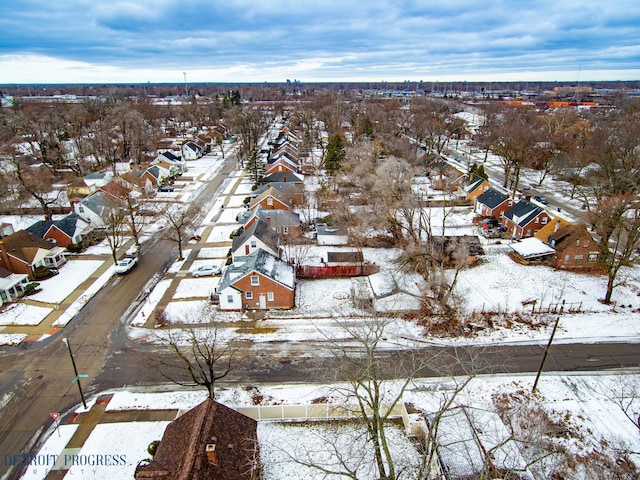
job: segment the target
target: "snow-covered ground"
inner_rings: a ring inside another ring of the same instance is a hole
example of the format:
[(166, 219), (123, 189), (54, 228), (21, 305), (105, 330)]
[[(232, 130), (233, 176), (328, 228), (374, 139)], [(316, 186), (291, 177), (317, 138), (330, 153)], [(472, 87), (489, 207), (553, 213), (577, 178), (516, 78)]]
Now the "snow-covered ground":
[[(637, 465), (640, 461), (640, 439), (637, 428), (632, 422), (640, 412), (640, 385), (637, 374), (561, 375), (544, 373), (534, 394), (530, 393), (534, 379), (533, 375), (475, 377), (461, 390), (464, 378), (415, 379), (403, 393), (402, 401), (428, 416), (440, 410), (443, 401), (455, 397), (443, 421), (449, 427), (441, 432), (442, 438), (453, 442), (444, 451), (448, 456), (459, 455), (457, 468), (466, 468), (473, 456), (469, 448), (478, 444), (465, 442), (464, 429), (474, 428), (487, 452), (497, 446), (494, 456), (495, 462), (515, 462), (518, 458), (531, 463), (537, 478), (550, 478), (553, 466), (561, 465), (564, 478), (592, 480), (594, 470), (605, 475), (597, 478), (612, 478), (601, 462), (601, 458), (622, 458), (626, 455)], [(325, 466), (336, 465), (337, 459), (331, 443), (337, 444), (352, 466), (369, 458), (361, 454), (367, 451), (357, 426), (347, 422), (316, 422), (294, 423), (276, 421), (259, 421), (260, 456), (264, 466), (265, 480), (339, 478), (325, 476), (318, 470), (301, 466), (294, 459), (302, 461), (312, 460)], [(138, 460), (148, 457), (146, 449), (151, 441), (160, 439), (168, 422), (100, 423), (93, 431), (82, 449), (74, 453), (87, 459), (100, 455), (121, 456), (117, 465), (88, 468), (72, 467), (66, 478), (130, 478)], [(345, 384), (307, 384), (301, 385), (258, 385), (231, 387), (218, 386), (216, 399), (232, 408), (252, 407), (256, 405), (310, 405), (325, 402), (331, 405), (343, 405)], [(107, 408), (108, 412), (135, 410), (189, 410), (207, 398), (204, 390), (178, 390), (157, 393), (134, 388), (130, 391), (116, 391)], [(415, 466), (421, 457), (399, 423), (389, 428), (389, 440), (400, 465)], [(530, 420), (542, 427), (547, 422), (562, 422), (563, 433), (558, 435), (551, 429), (543, 429), (534, 443), (521, 441), (520, 433), (511, 438), (511, 427)], [(62, 424), (59, 437), (52, 428), (49, 437), (38, 455), (62, 453), (76, 426)], [(401, 382), (391, 381), (383, 385), (382, 395), (391, 399), (399, 390)], [(47, 469), (32, 467), (27, 478), (35, 480), (46, 478)], [(374, 479), (369, 463), (365, 461), (359, 468), (359, 478)], [(466, 413), (452, 424), (452, 416), (461, 408)], [(571, 460), (561, 462), (564, 455)], [(552, 464), (542, 457), (554, 459)], [(507, 418), (509, 407), (514, 409)]]
[(40, 287), (42, 291), (30, 296), (30, 299), (50, 303), (60, 303), (70, 295), (77, 287), (88, 279), (103, 263), (101, 260), (70, 260), (63, 265), (59, 270), (59, 275), (40, 282)]
[(5, 308), (0, 316), (0, 325), (37, 325), (48, 315), (54, 310), (52, 308), (29, 305), (22, 303), (15, 303), (9, 305)]

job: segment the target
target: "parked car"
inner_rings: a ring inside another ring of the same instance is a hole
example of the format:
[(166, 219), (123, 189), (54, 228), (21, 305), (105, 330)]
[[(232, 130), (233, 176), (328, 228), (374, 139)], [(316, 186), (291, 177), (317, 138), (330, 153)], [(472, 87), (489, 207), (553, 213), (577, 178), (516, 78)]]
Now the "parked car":
[(548, 201), (546, 197), (542, 196), (534, 196), (533, 199), (545, 205), (549, 204), (548, 203)]
[(174, 187), (171, 185), (165, 184), (167, 185), (161, 185), (158, 189), (159, 192), (172, 192), (174, 191)]
[(222, 267), (218, 265), (207, 265), (196, 268), (191, 272), (192, 276), (196, 277), (217, 275), (221, 273)]
[(124, 274), (128, 273), (137, 265), (138, 261), (137, 256), (129, 256), (121, 259), (116, 263), (115, 271), (119, 274)]

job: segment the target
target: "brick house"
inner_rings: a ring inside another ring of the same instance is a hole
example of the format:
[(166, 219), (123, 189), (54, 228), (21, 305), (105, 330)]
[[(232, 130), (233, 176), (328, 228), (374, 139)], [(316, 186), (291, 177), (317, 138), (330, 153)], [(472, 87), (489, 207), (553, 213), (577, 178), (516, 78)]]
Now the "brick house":
[(506, 195), (493, 188), (489, 188), (484, 192), (476, 197), (474, 210), (478, 216), (485, 218), (493, 218), (500, 221), (504, 213), (513, 206), (513, 201)]
[(300, 236), (302, 232), (300, 218), (299, 214), (293, 212), (288, 210), (266, 210), (261, 205), (256, 210), (250, 213), (244, 224), (245, 230), (249, 229), (254, 223), (261, 221), (273, 229), (284, 238), (295, 238)]
[(596, 265), (599, 258), (599, 252), (593, 239), (584, 224), (571, 224), (568, 226), (561, 228), (548, 236), (547, 243), (556, 250), (556, 254), (553, 256), (551, 264), (556, 268), (563, 269), (573, 269), (590, 268)]
[(466, 194), (466, 199), (474, 202), (477, 197), (491, 188), (491, 186), (488, 180), (475, 174), (473, 174), (470, 179), (467, 180), (463, 186), (463, 190)]
[(172, 421), (167, 427), (151, 462), (139, 470), (135, 476), (136, 480), (156, 478), (166, 479), (213, 480), (255, 480), (259, 471), (258, 454), (257, 421), (209, 398), (200, 404)]
[(53, 221), (39, 221), (25, 229), (27, 231), (41, 238), (54, 241), (57, 246), (62, 247), (66, 247), (72, 244), (79, 244), (82, 240), (82, 233), (88, 229), (90, 226), (76, 215), (76, 214), (72, 213), (61, 219)]
[(258, 250), (265, 250), (278, 258), (279, 252), (280, 239), (278, 233), (264, 221), (256, 221), (246, 228), (242, 234), (233, 238), (231, 250), (234, 260), (239, 257), (244, 257)]
[(548, 224), (550, 218), (544, 209), (535, 205), (528, 201), (523, 199), (506, 211), (502, 219), (502, 226), (513, 238), (518, 239), (532, 237), (535, 233)]
[(292, 309), (295, 305), (295, 270), (293, 266), (273, 255), (263, 250), (258, 250), (247, 256), (237, 260), (231, 265), (225, 269), (217, 290), (220, 310), (272, 309)]
[(249, 207), (251, 210), (255, 210), (259, 205), (268, 210), (275, 210), (279, 209), (290, 210), (293, 208), (292, 202), (286, 196), (276, 189), (272, 187), (270, 187), (251, 201)]
[(66, 258), (64, 254), (65, 249), (61, 247), (56, 246), (51, 242), (24, 230), (21, 230), (0, 240), (0, 267), (16, 274), (25, 274), (33, 278), (34, 269), (41, 266), (49, 268), (57, 268), (66, 262)]

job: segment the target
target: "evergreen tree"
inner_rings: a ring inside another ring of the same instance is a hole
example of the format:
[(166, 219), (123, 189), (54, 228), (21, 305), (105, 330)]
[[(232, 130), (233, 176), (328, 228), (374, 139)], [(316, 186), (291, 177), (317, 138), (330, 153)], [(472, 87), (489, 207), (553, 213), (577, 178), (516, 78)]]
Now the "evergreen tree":
[(328, 176), (332, 176), (341, 168), (342, 164), (346, 157), (343, 140), (341, 134), (335, 134), (328, 143), (326, 156), (325, 159), (325, 170)]

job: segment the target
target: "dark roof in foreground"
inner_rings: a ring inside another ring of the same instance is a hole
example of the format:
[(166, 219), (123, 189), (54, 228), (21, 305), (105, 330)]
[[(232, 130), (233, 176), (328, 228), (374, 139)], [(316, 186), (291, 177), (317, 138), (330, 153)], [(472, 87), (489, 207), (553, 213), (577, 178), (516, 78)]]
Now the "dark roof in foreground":
[(202, 403), (170, 423), (167, 427), (152, 462), (136, 475), (136, 479), (162, 478), (168, 480), (252, 480), (257, 456), (257, 421), (211, 399), (207, 399)]

